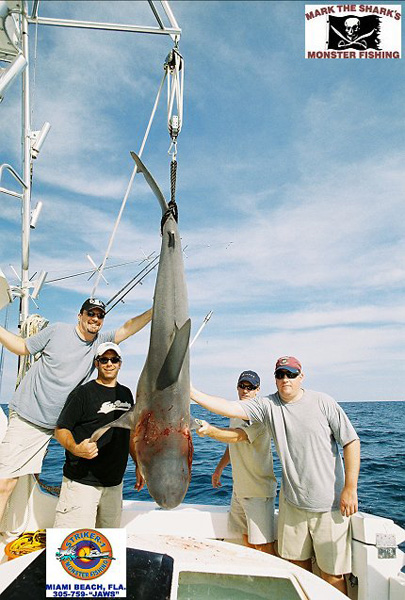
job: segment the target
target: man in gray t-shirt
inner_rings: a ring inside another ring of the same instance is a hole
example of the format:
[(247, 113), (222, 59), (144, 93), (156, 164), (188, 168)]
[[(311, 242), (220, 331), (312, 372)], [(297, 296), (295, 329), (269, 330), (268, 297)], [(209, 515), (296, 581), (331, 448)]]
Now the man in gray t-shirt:
[(100, 333), (106, 312), (104, 302), (94, 298), (88, 298), (83, 304), (78, 315), (78, 322), (77, 326), (60, 323), (48, 326), (37, 334), (25, 339), (0, 327), (0, 343), (10, 351), (20, 356), (41, 353), (40, 357), (31, 367), (16, 390), (9, 406), (9, 426), (0, 447), (0, 523), (7, 502), (20, 476), (40, 472), (43, 458), (60, 413), (70, 392), (77, 386), (87, 382), (94, 369), (95, 349), (103, 342), (111, 342), (120, 343), (140, 330), (151, 320), (152, 309), (127, 321), (115, 331)]
[[(190, 397), (205, 408), (219, 414), (264, 423), (272, 434), (281, 463), (283, 472), (278, 531), (278, 549), (281, 556), (308, 570), (312, 569), (311, 558), (315, 556), (323, 578), (345, 594), (346, 586), (343, 574), (351, 571), (349, 516), (357, 511), (357, 484), (360, 462), (360, 445), (358, 437), (345, 413), (330, 396), (302, 388), (303, 375), (301, 364), (296, 358), (285, 356), (277, 360), (275, 371), (277, 393), (245, 402), (231, 402), (204, 394), (192, 388)], [(344, 470), (338, 449), (338, 444), (343, 447)]]

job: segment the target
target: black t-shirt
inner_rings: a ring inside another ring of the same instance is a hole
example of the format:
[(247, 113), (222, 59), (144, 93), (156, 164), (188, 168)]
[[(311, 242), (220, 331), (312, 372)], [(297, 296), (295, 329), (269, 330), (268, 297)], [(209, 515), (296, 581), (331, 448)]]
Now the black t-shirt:
[[(117, 419), (134, 405), (132, 392), (126, 387), (118, 383), (115, 387), (107, 387), (93, 380), (74, 389), (69, 395), (57, 423), (58, 427), (70, 430), (77, 444), (89, 438), (95, 430)], [(122, 428), (111, 428), (97, 442), (99, 453), (94, 459), (86, 459), (78, 457), (66, 451), (66, 459), (63, 471), (65, 477), (83, 484), (108, 487), (121, 484), (128, 458), (129, 448), (130, 431)]]

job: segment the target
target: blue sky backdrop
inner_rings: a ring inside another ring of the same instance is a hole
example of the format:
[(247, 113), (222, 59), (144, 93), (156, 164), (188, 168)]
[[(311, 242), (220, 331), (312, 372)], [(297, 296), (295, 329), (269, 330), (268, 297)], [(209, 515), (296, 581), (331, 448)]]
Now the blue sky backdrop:
[[(184, 125), (178, 141), (178, 201), (193, 334), (210, 309), (215, 313), (191, 352), (191, 371), (194, 384), (205, 391), (234, 398), (236, 378), (242, 369), (254, 369), (261, 375), (263, 392), (274, 391), (273, 366), (279, 355), (292, 354), (302, 359), (308, 388), (326, 391), (339, 401), (402, 399), (405, 365), (404, 116), (404, 60), (305, 60), (304, 55), (305, 3), (298, 1), (249, 2), (193, 1), (170, 2), (183, 33), (179, 48), (185, 59)], [(53, 127), (34, 166), (33, 204), (42, 199), (44, 206), (38, 225), (31, 238), (31, 271), (48, 270), (48, 280), (88, 269), (87, 253), (101, 263), (133, 166), (129, 150), (138, 152), (163, 72), (163, 63), (172, 45), (170, 37), (39, 27), (36, 65), (31, 65), (34, 130), (48, 120)], [(141, 177), (137, 175), (108, 264), (137, 261), (124, 268), (106, 271), (110, 286), (101, 283), (97, 294), (106, 301), (135, 274), (144, 255), (160, 249), (160, 207)], [(147, 2), (40, 2), (40, 15), (153, 25), (154, 19)], [(75, 323), (78, 309), (93, 287), (84, 276), (44, 286), (39, 299), (39, 312), (49, 320)], [(166, 97), (162, 97), (143, 159), (164, 190), (169, 196), (169, 138), (166, 125)], [(2, 195), (0, 265), (12, 283), (17, 283), (9, 265), (20, 268), (20, 213), (18, 200)], [(20, 127), (19, 84), (13, 84), (0, 107), (0, 161), (20, 165)], [(108, 315), (104, 328), (112, 328), (151, 306), (155, 271)], [(149, 329), (123, 344), (124, 358), (121, 381), (134, 389), (148, 348)], [(7, 354), (0, 401), (7, 402), (12, 392), (17, 361)], [(15, 331), (18, 308), (15, 302), (9, 312), (9, 327)], [(6, 321), (4, 309), (0, 314), (0, 324)], [(31, 44), (36, 32), (31, 26)]]

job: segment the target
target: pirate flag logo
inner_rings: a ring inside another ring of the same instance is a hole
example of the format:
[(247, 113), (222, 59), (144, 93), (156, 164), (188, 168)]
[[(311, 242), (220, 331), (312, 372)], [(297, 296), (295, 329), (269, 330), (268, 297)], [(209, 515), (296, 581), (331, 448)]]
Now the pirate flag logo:
[(343, 50), (350, 48), (358, 50), (363, 50), (374, 49), (379, 50), (380, 17), (375, 15), (370, 15), (359, 17), (352, 15), (342, 17), (329, 16), (329, 32), (328, 49)]

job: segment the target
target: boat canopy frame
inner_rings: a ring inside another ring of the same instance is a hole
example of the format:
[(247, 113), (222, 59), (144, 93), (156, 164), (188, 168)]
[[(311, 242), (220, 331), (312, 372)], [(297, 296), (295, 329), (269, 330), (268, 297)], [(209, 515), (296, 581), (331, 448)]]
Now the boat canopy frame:
[[(145, 26), (121, 23), (106, 23), (43, 17), (39, 15), (40, 0), (33, 0), (31, 14), (28, 14), (28, 0), (0, 0), (0, 63), (6, 63), (6, 67), (0, 67), (0, 102), (6, 89), (18, 76), (22, 75), (22, 129), (23, 133), (22, 174), (18, 174), (17, 170), (7, 163), (0, 165), (0, 174), (7, 170), (21, 186), (21, 193), (0, 186), (0, 192), (21, 198), (21, 275), (18, 289), (14, 286), (13, 300), (16, 296), (20, 299), (19, 326), (28, 318), (29, 310), (30, 290), (39, 282), (30, 280), (29, 271), (29, 254), (31, 219), (31, 175), (33, 162), (38, 156), (38, 138), (42, 144), (51, 125), (46, 123), (41, 131), (32, 131), (31, 126), (31, 119), (28, 34), (29, 25), (40, 25), (117, 31), (135, 33), (165, 35), (170, 36), (177, 48), (182, 32), (167, 0), (159, 0), (169, 26), (165, 25), (154, 0), (147, 0), (158, 26)], [(40, 136), (44, 129), (45, 135)]]

